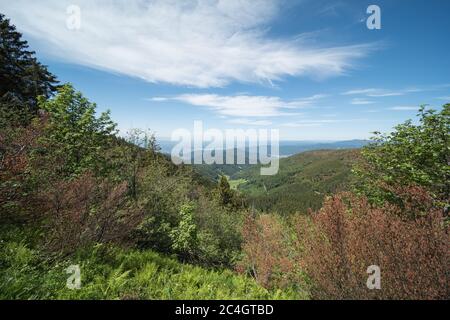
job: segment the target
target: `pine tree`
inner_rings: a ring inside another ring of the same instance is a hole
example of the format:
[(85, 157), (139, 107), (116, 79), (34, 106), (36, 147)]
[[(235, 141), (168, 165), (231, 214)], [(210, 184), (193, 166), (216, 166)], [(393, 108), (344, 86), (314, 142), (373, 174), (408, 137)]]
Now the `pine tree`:
[(222, 175), (220, 178), (218, 187), (219, 191), (219, 195), (221, 204), (223, 205), (227, 205), (232, 203), (233, 202), (234, 194), (232, 189), (231, 191), (230, 185), (226, 176)]
[(58, 82), (55, 76), (50, 73), (44, 65), (37, 61), (34, 51), (30, 51), (27, 41), (22, 40), (22, 36), (4, 15), (0, 14), (0, 104), (4, 107), (20, 109), (28, 109), (32, 114), (36, 114), (38, 110), (37, 103), (37, 96), (43, 96), (48, 98), (56, 91)]

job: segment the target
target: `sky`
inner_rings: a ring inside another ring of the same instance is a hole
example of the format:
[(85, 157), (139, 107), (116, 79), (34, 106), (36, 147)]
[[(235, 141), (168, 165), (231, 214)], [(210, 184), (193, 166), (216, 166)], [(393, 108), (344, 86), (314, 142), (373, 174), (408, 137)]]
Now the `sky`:
[[(193, 130), (194, 120), (202, 120), (205, 129), (279, 129), (281, 140), (344, 140), (369, 138), (373, 131), (390, 132), (395, 125), (415, 117), (419, 105), (427, 104), (436, 109), (450, 101), (450, 18), (450, 1), (442, 0), (328, 0), (126, 0), (69, 0), (0, 0), (0, 12), (5, 14), (23, 35), (39, 58), (62, 83), (70, 82), (91, 101), (97, 103), (99, 111), (109, 110), (122, 133), (132, 128), (148, 129), (155, 132), (158, 138), (167, 140), (177, 128)], [(371, 4), (380, 7), (381, 29), (368, 29), (366, 20), (372, 15), (366, 11)]]

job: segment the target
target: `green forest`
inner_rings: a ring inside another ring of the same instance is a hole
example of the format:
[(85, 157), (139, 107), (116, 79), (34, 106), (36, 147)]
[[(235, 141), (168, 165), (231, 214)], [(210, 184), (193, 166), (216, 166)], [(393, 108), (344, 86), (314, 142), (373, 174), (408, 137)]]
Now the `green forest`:
[(280, 214), (303, 213), (310, 209), (318, 210), (322, 206), (323, 200), (327, 195), (331, 195), (340, 191), (348, 190), (351, 183), (351, 167), (356, 163), (359, 156), (359, 150), (320, 150), (305, 152), (280, 160), (280, 170), (276, 176), (260, 176), (258, 168), (249, 168), (241, 171), (234, 176), (242, 181), (237, 187), (254, 207), (265, 212), (275, 212)]
[[(375, 133), (371, 144), (359, 150), (326, 150), (306, 152), (281, 160), (279, 175), (268, 177), (259, 176), (259, 167), (246, 167), (215, 180), (189, 165), (176, 166), (162, 153), (152, 132), (136, 129), (120, 136), (109, 112), (98, 113), (95, 104), (69, 83), (62, 83), (39, 61), (22, 36), (4, 15), (0, 15), (0, 299), (381, 299), (449, 299), (450, 261), (448, 219), (450, 184), (450, 103), (438, 108), (418, 107), (417, 118), (398, 125), (392, 133)], [(368, 266), (379, 265), (382, 272), (382, 290), (372, 290), (366, 284)], [(70, 266), (80, 266), (81, 286), (75, 289), (67, 287)]]

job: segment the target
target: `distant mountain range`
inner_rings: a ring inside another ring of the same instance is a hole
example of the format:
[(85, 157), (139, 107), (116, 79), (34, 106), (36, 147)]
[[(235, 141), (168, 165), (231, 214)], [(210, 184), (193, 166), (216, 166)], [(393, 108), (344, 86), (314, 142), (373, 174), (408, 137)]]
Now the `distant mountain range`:
[(284, 141), (280, 142), (280, 155), (284, 157), (294, 155), (305, 151), (324, 150), (350, 149), (357, 149), (361, 148), (371, 142), (368, 140), (348, 140), (346, 141), (331, 141), (327, 142), (321, 141), (316, 142), (314, 141)]
[[(351, 149), (357, 149), (362, 147), (366, 145), (371, 141), (367, 140), (356, 140), (336, 141), (280, 141), (280, 157), (286, 157), (291, 156), (305, 151), (322, 150)], [(158, 140), (162, 153), (170, 154), (172, 149), (178, 142), (174, 142), (169, 140)]]
[[(350, 140), (346, 141), (280, 141), (280, 158), (286, 158), (290, 159), (294, 156), (308, 151), (327, 150), (346, 150), (359, 149), (371, 142), (368, 140)], [(204, 164), (198, 165), (194, 165), (195, 170), (202, 176), (210, 181), (216, 181), (220, 175), (225, 175), (232, 179), (247, 179), (246, 175), (250, 173), (251, 176), (254, 170), (258, 170), (259, 166), (257, 165), (248, 165), (249, 150), (246, 147), (246, 164), (214, 164), (210, 165)], [(166, 140), (159, 141), (162, 152), (170, 155), (172, 148), (178, 143)], [(281, 167), (287, 162), (283, 160), (280, 165)]]

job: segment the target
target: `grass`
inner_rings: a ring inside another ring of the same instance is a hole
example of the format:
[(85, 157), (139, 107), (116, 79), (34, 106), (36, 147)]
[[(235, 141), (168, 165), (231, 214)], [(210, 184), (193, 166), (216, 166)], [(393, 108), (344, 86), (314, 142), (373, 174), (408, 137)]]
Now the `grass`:
[(239, 186), (243, 184), (247, 183), (247, 180), (242, 178), (240, 179), (236, 179), (234, 180), (227, 176), (230, 186), (230, 188), (234, 190), (238, 190)]
[[(152, 251), (142, 251), (103, 245), (97, 245), (78, 251), (68, 258), (56, 258), (50, 259), (40, 251), (30, 248), (24, 240), (2, 238), (0, 252), (0, 299), (136, 299), (171, 299), (175, 300), (184, 299), (188, 300), (197, 299), (251, 299), (301, 299), (306, 297), (290, 290), (268, 290), (260, 286), (251, 278), (237, 274), (230, 270), (210, 270), (200, 267), (181, 263), (174, 258), (163, 256)], [(65, 285), (69, 276), (65, 270), (71, 265), (79, 265), (81, 272), (81, 289), (69, 290)]]

